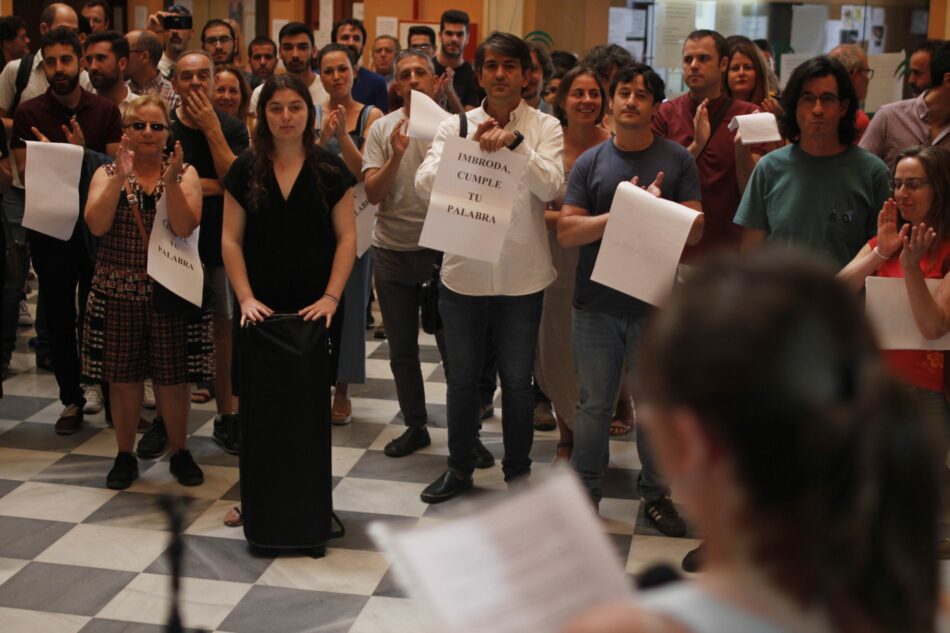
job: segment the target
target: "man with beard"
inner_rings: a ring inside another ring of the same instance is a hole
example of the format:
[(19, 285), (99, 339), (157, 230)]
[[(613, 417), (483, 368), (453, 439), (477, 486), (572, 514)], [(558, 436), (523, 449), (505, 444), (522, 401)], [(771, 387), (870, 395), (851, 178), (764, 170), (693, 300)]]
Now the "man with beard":
[(164, 78), (171, 79), (175, 63), (179, 58), (189, 47), (190, 41), (194, 33), (194, 28), (165, 30), (162, 20), (165, 15), (174, 15), (191, 16), (190, 9), (180, 4), (176, 4), (169, 7), (164, 11), (160, 11), (149, 16), (147, 29), (153, 32), (160, 37), (164, 37), (165, 43), (165, 50), (158, 63), (158, 69)]
[(546, 114), (553, 114), (553, 109), (542, 97), (542, 90), (552, 75), (554, 71), (550, 56), (544, 47), (534, 42), (528, 42), (531, 49), (532, 62), (534, 66), (529, 75), (529, 80), (523, 94), (526, 104), (537, 109)]
[(90, 80), (97, 94), (110, 100), (118, 106), (123, 117), (128, 106), (137, 96), (125, 83), (125, 72), (129, 59), (129, 42), (116, 32), (108, 31), (99, 33), (94, 33), (87, 38), (84, 45), (86, 67)]
[(143, 95), (149, 92), (155, 92), (165, 99), (170, 109), (176, 108), (180, 102), (180, 98), (169, 81), (161, 74), (159, 64), (162, 53), (161, 40), (151, 31), (134, 30), (125, 35), (129, 45), (129, 62), (126, 69), (129, 79), (126, 85), (137, 95)]
[(248, 57), (251, 74), (253, 81), (249, 82), (252, 89), (255, 89), (273, 75), (276, 69), (277, 63), (277, 46), (269, 37), (261, 36), (252, 40), (248, 46)]
[(236, 52), (235, 46), (236, 40), (233, 27), (224, 20), (215, 18), (206, 22), (202, 30), (201, 36), (202, 48), (209, 53), (216, 65), (233, 64)]
[(366, 40), (366, 30), (361, 20), (349, 19), (337, 22), (334, 26), (332, 34), (332, 41), (346, 46), (352, 51), (351, 58), (355, 73), (352, 94), (353, 99), (366, 105), (374, 105), (384, 113), (389, 112), (389, 103), (386, 84), (385, 80), (379, 75), (368, 70), (361, 65), (361, 58)]
[(446, 93), (449, 110), (454, 113), (471, 110), (479, 105), (479, 101), (473, 68), (463, 57), (463, 51), (468, 41), (470, 20), (468, 14), (459, 10), (446, 10), (440, 18), (440, 35), (441, 44), (438, 55), (433, 60), (436, 74), (441, 77), (450, 68), (453, 73), (451, 87)]
[[(290, 22), (282, 27), (278, 34), (279, 44), (279, 53), (287, 72), (301, 80), (308, 88), (315, 106), (327, 104), (328, 96), (318, 76), (311, 68), (311, 63), (314, 53), (314, 43), (312, 31), (304, 24), (300, 22)], [(261, 91), (261, 85), (252, 92), (249, 107), (250, 116), (256, 116), (258, 99)]]
[(26, 32), (26, 22), (18, 16), (5, 16), (0, 19), (0, 64), (4, 65), (8, 62), (20, 58), (30, 53), (29, 46), (30, 40)]
[[(80, 43), (76, 34), (67, 28), (57, 28), (44, 35), (40, 48), (43, 68), (50, 87), (43, 95), (24, 102), (16, 109), (11, 145), (22, 182), (26, 164), (26, 140), (47, 140), (59, 143), (70, 143), (115, 156), (122, 133), (120, 112), (115, 104), (82, 88), (79, 84)], [(56, 433), (66, 435), (79, 431), (83, 420), (84, 393), (80, 383), (80, 365), (76, 329), (77, 323), (76, 300), (77, 284), (90, 283), (92, 272), (92, 263), (85, 246), (80, 219), (69, 240), (64, 241), (33, 231), (28, 232), (34, 267), (37, 273), (47, 309), (47, 325), (52, 363), (64, 408), (55, 426)], [(32, 185), (42, 187), (43, 182)]]

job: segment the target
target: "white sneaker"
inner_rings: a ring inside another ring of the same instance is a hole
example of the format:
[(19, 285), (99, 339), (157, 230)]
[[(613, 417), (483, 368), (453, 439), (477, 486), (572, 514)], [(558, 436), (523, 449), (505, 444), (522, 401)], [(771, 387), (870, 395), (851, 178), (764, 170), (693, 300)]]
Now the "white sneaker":
[(144, 392), (143, 407), (149, 409), (156, 409), (156, 403), (153, 386), (151, 379), (147, 379), (144, 384)]
[(103, 403), (101, 386), (97, 384), (85, 386), (84, 395), (86, 402), (83, 408), (83, 413), (88, 414), (96, 414), (103, 410)]
[(29, 310), (28, 304), (25, 299), (21, 299), (19, 305), (18, 326), (31, 326), (34, 324), (34, 320)]

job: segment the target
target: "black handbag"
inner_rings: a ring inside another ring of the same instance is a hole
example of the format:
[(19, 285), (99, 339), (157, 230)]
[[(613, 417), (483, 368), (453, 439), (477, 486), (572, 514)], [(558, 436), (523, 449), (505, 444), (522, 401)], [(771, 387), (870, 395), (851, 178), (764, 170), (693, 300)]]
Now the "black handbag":
[(431, 278), (423, 282), (420, 287), (421, 323), (423, 331), (429, 334), (435, 334), (442, 329), (442, 321), (439, 313), (438, 302), (439, 297), (438, 286), (440, 278), (440, 266), (433, 265)]
[[(203, 282), (202, 299), (202, 306), (197, 306), (169, 290), (152, 278), (152, 304), (157, 311), (163, 314), (188, 318), (197, 317), (209, 303), (210, 297), (210, 288), (208, 276), (203, 264), (202, 267)], [(146, 255), (148, 251), (149, 237), (145, 229), (144, 222), (141, 215), (138, 203), (130, 197), (128, 201), (142, 239)]]

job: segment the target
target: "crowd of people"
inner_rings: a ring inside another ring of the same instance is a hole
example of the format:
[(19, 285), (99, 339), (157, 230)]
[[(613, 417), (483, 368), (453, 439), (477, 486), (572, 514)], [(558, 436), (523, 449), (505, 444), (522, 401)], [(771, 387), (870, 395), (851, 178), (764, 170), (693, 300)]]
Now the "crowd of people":
[[(435, 28), (413, 25), (404, 44), (393, 34), (379, 34), (365, 53), (367, 31), (359, 19), (335, 23), (331, 43), (317, 51), (311, 28), (296, 21), (244, 45), (238, 24), (217, 18), (195, 30), (188, 8), (178, 4), (149, 17), (146, 29), (117, 33), (106, 0), (89, 0), (79, 14), (63, 3), (44, 9), (35, 53), (21, 17), (0, 18), (3, 223), (6, 271), (0, 309), (0, 363), (8, 376), (30, 263), (38, 276), (36, 364), (54, 372), (63, 408), (54, 432), (71, 435), (103, 407), (116, 432), (117, 455), (105, 483), (124, 490), (138, 477), (138, 460), (170, 454), (170, 471), (183, 486), (202, 485), (203, 473), (186, 448), (189, 404), (215, 400), (214, 440), (229, 454), (242, 452), (240, 405), (232, 380), (241, 352), (237, 330), (287, 312), (327, 326), (332, 380), (315, 388), (334, 392), (327, 420), (341, 426), (360, 414), (349, 387), (366, 382), (365, 341), (377, 301), (405, 431), (383, 447), (386, 456), (401, 458), (431, 444), (419, 344), (420, 288), (437, 271), (438, 344), (447, 382), (448, 456), (445, 472), (420, 493), (424, 503), (442, 503), (473, 487), (473, 472), (496, 462), (479, 437), (482, 421), (493, 417), (496, 386), (501, 386), (504, 480), (510, 484), (530, 474), (534, 431), (558, 429), (557, 459), (571, 462), (597, 510), (610, 458), (610, 439), (636, 430), (642, 515), (664, 535), (679, 537), (688, 531), (669, 488), (675, 485), (706, 541), (683, 561), (684, 568), (709, 570), (709, 584), (657, 595), (636, 609), (624, 605), (576, 622), (577, 631), (676, 623), (704, 632), (701, 615), (729, 604), (736, 630), (932, 630), (935, 620), (939, 449), (950, 422), (942, 352), (900, 349), (880, 355), (854, 297), (868, 276), (902, 277), (922, 336), (938, 339), (950, 330), (950, 45), (928, 39), (910, 57), (908, 79), (915, 97), (884, 106), (870, 118), (860, 109), (873, 72), (861, 47), (843, 44), (796, 67), (780, 91), (767, 42), (697, 29), (682, 42), (683, 95), (668, 100), (662, 75), (617, 45), (597, 45), (579, 57), (501, 33), (490, 33), (468, 61), (469, 15), (449, 9)], [(423, 247), (419, 240), (447, 139), (470, 138), (485, 152), (511, 151), (526, 163), (500, 256), (494, 263)], [(591, 279), (616, 189), (625, 182), (699, 212), (682, 256), (684, 282), (668, 308), (659, 309)], [(78, 194), (83, 210), (68, 241), (22, 228), (26, 181), (27, 141), (77, 144), (85, 149)], [(198, 228), (203, 280), (202, 306), (184, 305), (147, 274), (148, 241), (162, 208), (172, 234), (187, 239)], [(450, 113), (430, 143), (408, 135), (413, 90), (426, 95)], [(729, 124), (734, 116), (773, 113), (782, 141), (748, 145)], [(353, 191), (359, 182), (377, 211), (371, 249), (357, 258)], [(765, 612), (754, 612), (738, 586), (765, 597)], [(902, 485), (914, 486), (913, 500), (897, 501)], [(245, 519), (237, 507), (224, 520), (235, 527)], [(141, 418), (142, 406), (158, 408), (153, 422)], [(943, 280), (933, 295), (927, 278)]]

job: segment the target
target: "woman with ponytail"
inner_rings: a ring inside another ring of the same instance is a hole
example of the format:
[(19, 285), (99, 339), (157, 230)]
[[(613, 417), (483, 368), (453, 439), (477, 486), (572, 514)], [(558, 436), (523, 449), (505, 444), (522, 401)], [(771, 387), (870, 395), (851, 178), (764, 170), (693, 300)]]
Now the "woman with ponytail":
[(681, 581), (639, 593), (635, 602), (600, 607), (567, 626), (566, 632), (809, 633), (934, 632), (937, 628), (939, 578), (936, 559), (938, 491), (942, 457), (940, 431), (931, 418), (920, 415), (910, 394), (891, 377), (858, 301), (820, 265), (786, 252), (765, 251), (717, 258), (694, 272), (652, 324), (642, 349), (639, 400), (661, 466), (705, 540), (705, 571), (696, 581)]

